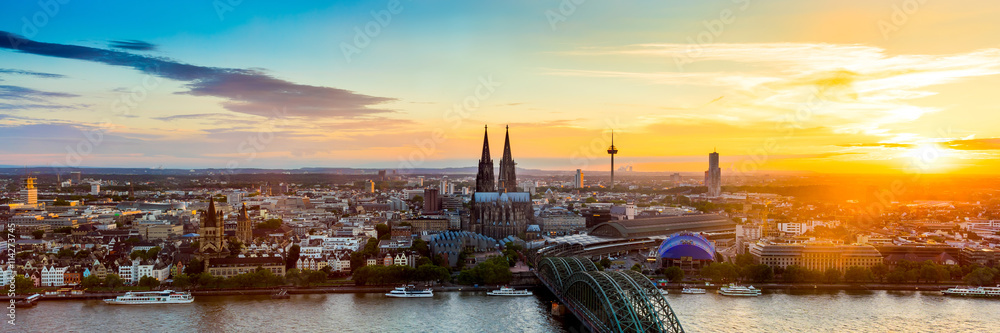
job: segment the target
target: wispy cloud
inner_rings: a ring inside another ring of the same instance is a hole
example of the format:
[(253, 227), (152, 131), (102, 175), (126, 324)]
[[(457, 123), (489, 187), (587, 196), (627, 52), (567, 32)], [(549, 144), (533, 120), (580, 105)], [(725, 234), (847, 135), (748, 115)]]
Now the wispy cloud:
[(61, 58), (75, 59), (131, 68), (147, 74), (178, 81), (187, 82), (186, 87), (190, 90), (180, 93), (198, 96), (211, 96), (225, 99), (221, 106), (231, 111), (266, 117), (276, 116), (314, 118), (361, 117), (395, 112), (391, 110), (376, 108), (380, 104), (395, 100), (391, 98), (370, 96), (336, 88), (299, 84), (276, 78), (259, 70), (200, 66), (187, 64), (164, 58), (144, 56), (125, 52), (73, 45), (37, 42), (0, 30), (0, 47), (24, 53)]
[(22, 101), (43, 102), (51, 98), (59, 98), (78, 97), (79, 95), (67, 93), (42, 91), (20, 86), (6, 85), (0, 85), (0, 100)]
[[(545, 73), (551, 75), (610, 78), (640, 80), (656, 84), (723, 89), (726, 99), (708, 106), (715, 115), (724, 115), (734, 122), (774, 121), (791, 112), (799, 112), (808, 101), (817, 100), (823, 104), (814, 104), (804, 125), (818, 124), (833, 129), (834, 133), (864, 134), (890, 138), (884, 141), (910, 145), (925, 138), (913, 133), (898, 132), (898, 125), (912, 122), (929, 113), (940, 111), (938, 107), (916, 104), (911, 100), (937, 95), (929, 86), (953, 83), (970, 78), (1000, 74), (1000, 49), (984, 49), (966, 53), (939, 55), (906, 54), (890, 55), (882, 48), (872, 46), (812, 43), (718, 43), (702, 45), (674, 44), (639, 44), (616, 47), (585, 48), (563, 53), (567, 55), (611, 57), (601, 70), (579, 69), (546, 69)], [(635, 70), (634, 57), (662, 58), (670, 64), (673, 58), (689, 59), (694, 63), (686, 66), (687, 72), (671, 71), (645, 71)], [(619, 64), (630, 71), (606, 70), (608, 64)], [(896, 142), (905, 138), (913, 139), (909, 142)], [(711, 66), (698, 66), (699, 61)], [(699, 114), (706, 117), (714, 114)], [(712, 71), (698, 71), (708, 68)]]
[(132, 50), (143, 51), (149, 51), (154, 50), (158, 47), (153, 44), (147, 42), (135, 40), (116, 40), (110, 42), (109, 46), (113, 48)]
[(0, 68), (0, 74), (22, 75), (31, 76), (42, 78), (65, 78), (65, 76), (60, 74), (44, 73), (24, 70), (12, 69), (6, 69)]
[(185, 119), (196, 119), (207, 118), (217, 116), (217, 114), (205, 113), (199, 114), (188, 114), (176, 115), (161, 117), (155, 117), (151, 119), (154, 119), (164, 121), (171, 121)]

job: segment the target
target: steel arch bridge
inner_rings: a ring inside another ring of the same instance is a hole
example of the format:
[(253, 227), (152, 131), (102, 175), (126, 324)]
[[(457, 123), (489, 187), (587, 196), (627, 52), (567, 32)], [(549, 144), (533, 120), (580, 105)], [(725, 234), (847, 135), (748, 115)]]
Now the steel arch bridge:
[(598, 271), (593, 263), (589, 259), (580, 257), (545, 257), (538, 261), (536, 273), (541, 281), (591, 330), (597, 332), (683, 332), (681, 325), (666, 300), (652, 282), (644, 276), (634, 271)]

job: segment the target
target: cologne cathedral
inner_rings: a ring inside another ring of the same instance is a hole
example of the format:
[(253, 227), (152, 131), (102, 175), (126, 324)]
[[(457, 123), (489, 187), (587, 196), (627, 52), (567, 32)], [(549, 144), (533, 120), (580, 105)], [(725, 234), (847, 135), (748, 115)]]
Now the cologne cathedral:
[(512, 159), (508, 127), (498, 178), (494, 180), (493, 163), (489, 150), (488, 133), (484, 135), (484, 142), (476, 179), (476, 189), (472, 200), (471, 215), (466, 230), (478, 233), (498, 240), (511, 236), (516, 236), (523, 239), (527, 225), (533, 222), (533, 210), (530, 192), (518, 192), (515, 170), (516, 163)]

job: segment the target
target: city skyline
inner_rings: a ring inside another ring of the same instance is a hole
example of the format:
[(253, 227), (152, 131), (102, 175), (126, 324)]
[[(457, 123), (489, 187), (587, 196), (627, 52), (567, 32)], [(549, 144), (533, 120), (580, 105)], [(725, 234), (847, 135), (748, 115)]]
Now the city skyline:
[(327, 6), (241, 3), (234, 6), (199, 4), (142, 5), (123, 2), (111, 4), (115, 18), (98, 27), (84, 22), (108, 14), (99, 8), (57, 3), (55, 10), (35, 3), (10, 4), (1, 16), (0, 116), (1, 138), (21, 143), (5, 147), (1, 164), (191, 168), (266, 168), (335, 167), (380, 168), (474, 166), (474, 162), (457, 152), (475, 147), (482, 123), (514, 127), (522, 168), (548, 170), (607, 170), (606, 148), (613, 128), (626, 152), (618, 161), (641, 171), (704, 172), (703, 153), (719, 147), (722, 170), (839, 173), (995, 173), (1000, 132), (988, 125), (997, 120), (986, 91), (1000, 79), (1000, 48), (987, 38), (1000, 29), (991, 22), (1000, 5), (980, 0), (975, 12), (953, 3), (918, 4), (916, 8), (862, 2), (760, 3), (737, 1), (714, 4), (607, 4), (590, 2), (563, 8), (561, 2), (516, 2), (505, 5), (404, 1), (384, 3), (340, 3)]

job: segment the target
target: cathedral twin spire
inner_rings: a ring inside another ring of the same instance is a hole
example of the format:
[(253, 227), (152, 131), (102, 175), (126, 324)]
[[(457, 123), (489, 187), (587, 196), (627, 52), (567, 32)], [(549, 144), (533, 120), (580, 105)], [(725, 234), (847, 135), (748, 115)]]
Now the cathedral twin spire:
[(489, 151), (488, 132), (484, 132), (484, 141), (482, 155), (479, 164), (476, 183), (476, 192), (517, 192), (516, 174), (515, 171), (516, 163), (513, 161), (510, 149), (509, 130), (509, 125), (507, 129), (502, 160), (500, 162), (499, 178), (497, 184), (494, 183), (493, 164)]

